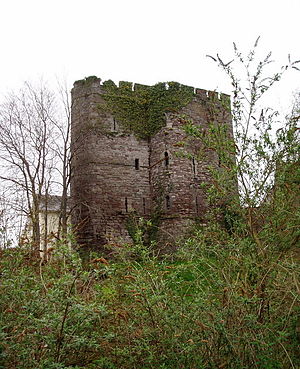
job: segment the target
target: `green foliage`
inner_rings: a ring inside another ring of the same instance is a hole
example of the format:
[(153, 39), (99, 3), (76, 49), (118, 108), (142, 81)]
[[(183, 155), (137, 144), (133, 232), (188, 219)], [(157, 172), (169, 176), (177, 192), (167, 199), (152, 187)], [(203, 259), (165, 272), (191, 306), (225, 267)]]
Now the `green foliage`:
[[(126, 227), (129, 234), (137, 248), (140, 247), (146, 250), (148, 254), (150, 250), (152, 250), (157, 241), (157, 235), (159, 228), (161, 220), (161, 211), (160, 209), (161, 205), (161, 201), (157, 200), (158, 203), (155, 209), (150, 216), (150, 220), (139, 216), (136, 212), (129, 213), (126, 222)], [(134, 252), (136, 257), (140, 256), (140, 252)]]
[[(268, 56), (258, 67), (254, 80), (249, 73), (250, 99), (234, 100), (233, 118), (237, 125), (237, 148), (228, 138), (227, 132), (212, 119), (208, 135), (189, 122), (185, 128), (189, 136), (202, 138), (203, 148), (198, 157), (214, 152), (219, 158), (219, 165), (211, 166), (212, 183), (205, 188), (213, 205), (206, 224), (198, 229), (193, 237), (181, 242), (178, 252), (160, 259), (151, 254), (146, 235), (159, 220), (159, 208), (151, 222), (133, 215), (129, 220), (128, 227), (135, 242), (133, 246), (123, 245), (119, 258), (109, 262), (98, 256), (85, 262), (84, 267), (77, 253), (60, 244), (49, 262), (43, 265), (24, 248), (6, 249), (1, 252), (0, 265), (0, 367), (11, 369), (80, 369), (188, 369), (224, 369), (284, 369), (300, 367), (299, 265), (299, 139), (294, 119), (289, 120), (285, 126), (274, 135), (271, 131), (271, 124), (277, 115), (263, 113), (255, 122), (253, 135), (250, 126), (257, 100), (281, 75), (277, 74), (271, 79), (263, 79), (262, 70), (269, 60)], [(116, 101), (115, 113), (119, 120), (127, 110), (131, 110), (132, 131), (140, 137), (149, 137), (163, 121), (163, 112), (171, 95), (165, 97), (163, 86), (132, 91), (130, 84), (122, 83), (119, 88), (106, 82), (108, 105)], [(220, 64), (232, 79), (238, 97), (241, 93), (239, 81), (232, 73), (230, 64)], [(162, 103), (156, 108), (150, 104), (153, 91), (161, 93)], [(254, 57), (254, 51), (245, 59), (236, 49), (237, 57), (250, 63)], [(236, 174), (240, 184), (243, 207), (236, 189)], [(250, 110), (242, 108), (246, 100), (250, 105)], [(246, 125), (242, 125), (242, 117), (246, 118)], [(143, 131), (142, 122), (146, 124)]]
[(198, 154), (199, 161), (207, 155), (213, 155), (218, 158), (218, 165), (211, 165), (208, 169), (212, 179), (210, 185), (206, 185), (203, 189), (207, 195), (210, 207), (207, 217), (207, 222), (218, 220), (223, 222), (224, 228), (229, 232), (251, 237), (256, 247), (256, 253), (264, 255), (267, 248), (277, 251), (299, 247), (299, 226), (300, 222), (299, 207), (299, 160), (300, 144), (297, 123), (299, 119), (299, 106), (295, 108), (291, 117), (280, 122), (281, 128), (275, 131), (274, 126), (278, 126), (280, 116), (278, 112), (266, 107), (262, 107), (260, 99), (280, 80), (287, 69), (294, 68), (300, 61), (290, 62), (281, 68), (278, 73), (270, 76), (266, 73), (268, 66), (271, 62), (271, 52), (262, 60), (256, 57), (258, 42), (256, 42), (253, 49), (245, 56), (238, 49), (234, 44), (234, 58), (230, 63), (224, 62), (217, 54), (216, 62), (229, 78), (233, 89), (232, 94), (232, 117), (234, 132), (234, 141), (230, 139), (225, 125), (218, 121), (217, 106), (210, 106), (212, 124), (206, 129), (195, 126), (191, 120), (186, 122), (185, 131), (189, 137), (201, 139), (202, 146)]
[(68, 256), (45, 267), (40, 267), (38, 262), (33, 263), (28, 260), (29, 256), (25, 250), (11, 249), (6, 252), (1, 267), (3, 273), (1, 282), (1, 322), (5, 364), (5, 368), (62, 368), (73, 367), (80, 361), (85, 362), (89, 356), (90, 351), (96, 350), (96, 342), (93, 327), (106, 312), (98, 304), (96, 312), (95, 303), (88, 300), (87, 293), (79, 294), (81, 290), (88, 289), (90, 278), (89, 274), (81, 270), (79, 257), (69, 251)]
[(165, 114), (169, 112), (177, 112), (191, 101), (193, 96), (193, 88), (174, 82), (163, 83), (159, 83), (153, 86), (136, 85), (133, 91), (132, 84), (127, 82), (120, 82), (119, 88), (110, 80), (103, 83), (103, 86), (106, 93), (103, 97), (107, 103), (107, 107), (115, 117), (122, 125), (124, 129), (135, 134), (139, 138), (147, 139), (159, 131), (165, 124)]
[(99, 79), (98, 78), (97, 76), (89, 76), (84, 79), (75, 81), (74, 85), (75, 84), (80, 84), (82, 86), (88, 86), (94, 82), (95, 82)]
[[(84, 269), (75, 253), (63, 251), (46, 265), (29, 260), (26, 250), (13, 249), (2, 252), (1, 265), (2, 271), (0, 293), (2, 340), (1, 364), (7, 369), (54, 368), (84, 368), (88, 369), (109, 368), (168, 368), (172, 369), (193, 368), (226, 368), (230, 369), (251, 368), (296, 368), (300, 364), (297, 331), (299, 327), (299, 264), (292, 253), (270, 252), (262, 258), (258, 257), (251, 237), (230, 236), (217, 225), (206, 227), (184, 243), (179, 251), (170, 258), (158, 259), (145, 254), (139, 260), (125, 259), (108, 264), (104, 258), (96, 258)], [(107, 275), (103, 279), (103, 270)]]
[(136, 260), (143, 259), (148, 256), (151, 249), (154, 243), (153, 233), (153, 229), (155, 226), (151, 221), (138, 216), (138, 213), (133, 212), (128, 215), (126, 224), (128, 232), (134, 243), (134, 245), (131, 249), (132, 255)]
[(282, 251), (291, 248), (299, 248), (300, 242), (300, 231), (299, 227), (300, 221), (300, 179), (299, 160), (295, 161), (286, 161), (277, 162), (274, 186), (268, 197), (267, 201), (261, 208), (265, 220), (260, 235), (264, 242), (272, 247)]

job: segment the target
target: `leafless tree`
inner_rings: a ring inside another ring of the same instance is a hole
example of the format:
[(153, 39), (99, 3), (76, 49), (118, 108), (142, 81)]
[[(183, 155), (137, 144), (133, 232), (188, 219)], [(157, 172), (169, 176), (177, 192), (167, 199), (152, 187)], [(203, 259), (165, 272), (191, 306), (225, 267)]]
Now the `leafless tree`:
[(60, 108), (58, 110), (60, 113), (57, 120), (52, 122), (59, 136), (59, 139), (55, 141), (56, 145), (55, 148), (55, 152), (59, 161), (57, 169), (59, 176), (59, 183), (61, 187), (60, 195), (61, 194), (60, 208), (59, 225), (58, 236), (65, 237), (68, 232), (69, 198), (69, 191), (71, 175), (71, 152), (70, 147), (71, 139), (70, 141), (71, 125), (71, 107), (70, 94), (66, 82), (60, 83), (59, 81), (58, 86), (58, 96), (60, 104)]
[[(11, 186), (14, 191), (24, 194), (27, 205), (22, 209), (26, 214), (31, 224), (33, 245), (35, 250), (39, 250), (41, 243), (47, 249), (47, 219), (45, 219), (45, 228), (44, 235), (41, 235), (40, 213), (41, 203), (55, 189), (55, 183), (60, 181), (57, 171), (59, 170), (63, 179), (63, 203), (61, 207), (64, 212), (62, 216), (62, 223), (66, 229), (66, 206), (68, 187), (68, 173), (64, 173), (68, 167), (62, 160), (67, 160), (68, 154), (68, 133), (69, 127), (64, 126), (59, 120), (58, 103), (55, 95), (44, 83), (40, 83), (38, 87), (34, 87), (27, 82), (19, 93), (12, 93), (7, 96), (0, 109), (0, 158), (2, 165), (0, 178)], [(69, 123), (69, 118), (67, 118), (67, 126)], [(44, 215), (47, 217), (47, 210)]]
[(13, 232), (11, 232), (11, 229), (14, 223), (14, 213), (12, 212), (11, 205), (5, 195), (5, 191), (1, 191), (0, 198), (0, 249), (5, 249), (10, 246), (10, 245), (13, 241)]

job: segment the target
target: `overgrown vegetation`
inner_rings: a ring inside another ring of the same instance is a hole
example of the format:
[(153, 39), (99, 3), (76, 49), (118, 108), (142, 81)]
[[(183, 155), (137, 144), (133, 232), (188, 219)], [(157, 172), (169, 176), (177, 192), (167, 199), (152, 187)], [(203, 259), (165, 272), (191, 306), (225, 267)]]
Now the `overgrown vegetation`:
[(54, 368), (171, 368), (297, 368), (299, 363), (299, 259), (290, 252), (269, 253), (263, 257), (257, 254), (256, 246), (250, 237), (230, 236), (216, 225), (198, 232), (194, 238), (186, 240), (178, 253), (171, 258), (159, 259), (149, 255), (141, 243), (129, 252), (137, 257), (139, 261), (128, 258), (124, 249), (124, 258), (110, 264), (103, 258), (92, 259), (84, 269), (78, 256), (67, 249), (60, 249), (46, 266), (40, 266), (37, 260), (30, 260), (25, 249), (9, 249), (1, 254), (1, 334), (2, 364), (7, 369)]
[[(237, 58), (246, 66), (249, 84), (244, 91), (232, 69), (232, 65), (216, 59), (232, 80), (234, 88), (233, 115), (236, 131), (236, 147), (223, 141), (228, 133), (218, 130), (212, 122), (208, 136), (188, 122), (186, 133), (203, 139), (203, 156), (207, 149), (216, 151), (220, 158), (220, 167), (211, 166), (212, 184), (207, 190), (213, 206), (207, 226), (198, 228), (193, 236), (179, 244), (175, 253), (158, 258), (148, 246), (149, 240), (144, 239), (145, 229), (152, 225), (134, 216), (130, 226), (135, 244), (119, 246), (114, 260), (107, 261), (102, 255), (95, 255), (83, 264), (77, 253), (59, 243), (46, 264), (41, 263), (24, 247), (1, 251), (0, 300), (0, 367), (11, 369), (72, 369), (188, 369), (249, 369), (295, 369), (300, 367), (300, 328), (299, 203), (300, 193), (298, 107), (275, 134), (271, 129), (277, 115), (267, 110), (257, 110), (257, 97), (281, 77), (277, 74), (267, 80), (262, 71), (263, 66), (268, 64), (270, 56), (260, 63), (254, 76), (248, 72), (255, 55), (254, 51), (244, 58), (235, 48)], [(239, 182), (240, 197), (234, 189), (236, 178)], [(235, 152), (238, 160), (233, 160)]]
[(98, 77), (94, 76), (90, 76), (85, 78), (84, 79), (75, 81), (74, 84), (78, 84), (82, 86), (88, 86), (92, 84), (92, 83), (97, 81), (99, 80)]
[(103, 96), (107, 104), (107, 107), (115, 117), (116, 119), (127, 131), (132, 132), (139, 138), (147, 139), (159, 131), (165, 124), (165, 114), (169, 112), (176, 112), (188, 104), (192, 99), (194, 92), (193, 88), (175, 82), (159, 83), (153, 86), (135, 85), (134, 90), (131, 82), (121, 82), (118, 88), (113, 81), (110, 80), (103, 83), (106, 94)]

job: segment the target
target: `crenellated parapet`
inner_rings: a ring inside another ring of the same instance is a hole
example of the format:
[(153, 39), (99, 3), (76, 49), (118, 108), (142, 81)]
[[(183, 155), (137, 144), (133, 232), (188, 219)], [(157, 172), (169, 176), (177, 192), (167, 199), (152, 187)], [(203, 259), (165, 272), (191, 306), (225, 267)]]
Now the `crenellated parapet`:
[[(180, 110), (165, 113), (166, 124), (145, 139), (134, 134), (123, 127), (107, 107), (104, 95), (108, 92), (105, 84), (114, 82), (101, 82), (100, 78), (93, 76), (75, 82), (72, 91), (72, 169), (71, 194), (75, 210), (73, 219), (79, 243), (97, 248), (107, 244), (130, 242), (132, 234), (128, 225), (132, 217), (156, 220), (157, 233), (160, 240), (169, 240), (185, 232), (196, 219), (202, 220), (209, 205), (202, 185), (211, 181), (208, 168), (211, 164), (218, 166), (218, 157), (215, 152), (208, 152), (206, 157), (200, 160), (197, 155), (202, 142), (197, 138), (188, 138), (183, 128), (186, 117), (204, 130), (211, 124), (219, 124), (228, 126), (228, 138), (232, 138), (232, 129), (230, 111), (230, 99), (227, 95), (188, 86), (173, 82), (159, 84), (159, 89), (186, 92), (192, 97)], [(116, 87), (123, 91), (141, 92), (151, 88), (150, 86), (124, 81), (120, 81)]]
[[(197, 88), (189, 86), (175, 82), (163, 82), (159, 84), (164, 87), (167, 91), (169, 88), (171, 83), (175, 84), (180, 89), (189, 90), (194, 94), (195, 98), (204, 103), (207, 103), (213, 101), (217, 103), (230, 103), (230, 96), (226, 94), (214, 91)], [(101, 79), (95, 76), (91, 76), (84, 79), (80, 80), (74, 82), (72, 93), (76, 94), (89, 91), (91, 93), (95, 92), (98, 93), (104, 93), (103, 84)], [(143, 84), (125, 81), (119, 81), (117, 86), (120, 88), (127, 88), (133, 91), (143, 90), (152, 87), (149, 85), (145, 85)]]

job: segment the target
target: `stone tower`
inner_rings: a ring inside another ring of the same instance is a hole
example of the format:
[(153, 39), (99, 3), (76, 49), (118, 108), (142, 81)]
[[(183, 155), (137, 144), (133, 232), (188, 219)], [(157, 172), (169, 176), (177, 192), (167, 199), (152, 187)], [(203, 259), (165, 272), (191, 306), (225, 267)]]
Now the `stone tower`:
[[(224, 108), (224, 100), (228, 106), (229, 96), (194, 88), (193, 100), (177, 114), (166, 113), (166, 126), (148, 140), (138, 139), (132, 134), (126, 133), (111, 114), (103, 108), (104, 104), (103, 96), (105, 92), (100, 79), (95, 77), (75, 82), (72, 91), (72, 168), (71, 195), (74, 208), (73, 221), (77, 235), (77, 239), (80, 244), (96, 247), (111, 243), (132, 242), (128, 228), (128, 220), (132, 215), (149, 219), (159, 212), (158, 239), (172, 242), (177, 236), (183, 234), (196, 219), (202, 219), (208, 205), (200, 184), (210, 182), (209, 165), (218, 165), (219, 159), (215, 152), (208, 153), (201, 161), (197, 160), (197, 153), (201, 144), (198, 138), (192, 139), (187, 137), (182, 127), (184, 123), (183, 115), (192, 119), (194, 124), (206, 129), (210, 120), (212, 100), (217, 108), (217, 120), (228, 127), (229, 140), (233, 137), (230, 112)], [(138, 89), (140, 85), (136, 84), (133, 88)]]

